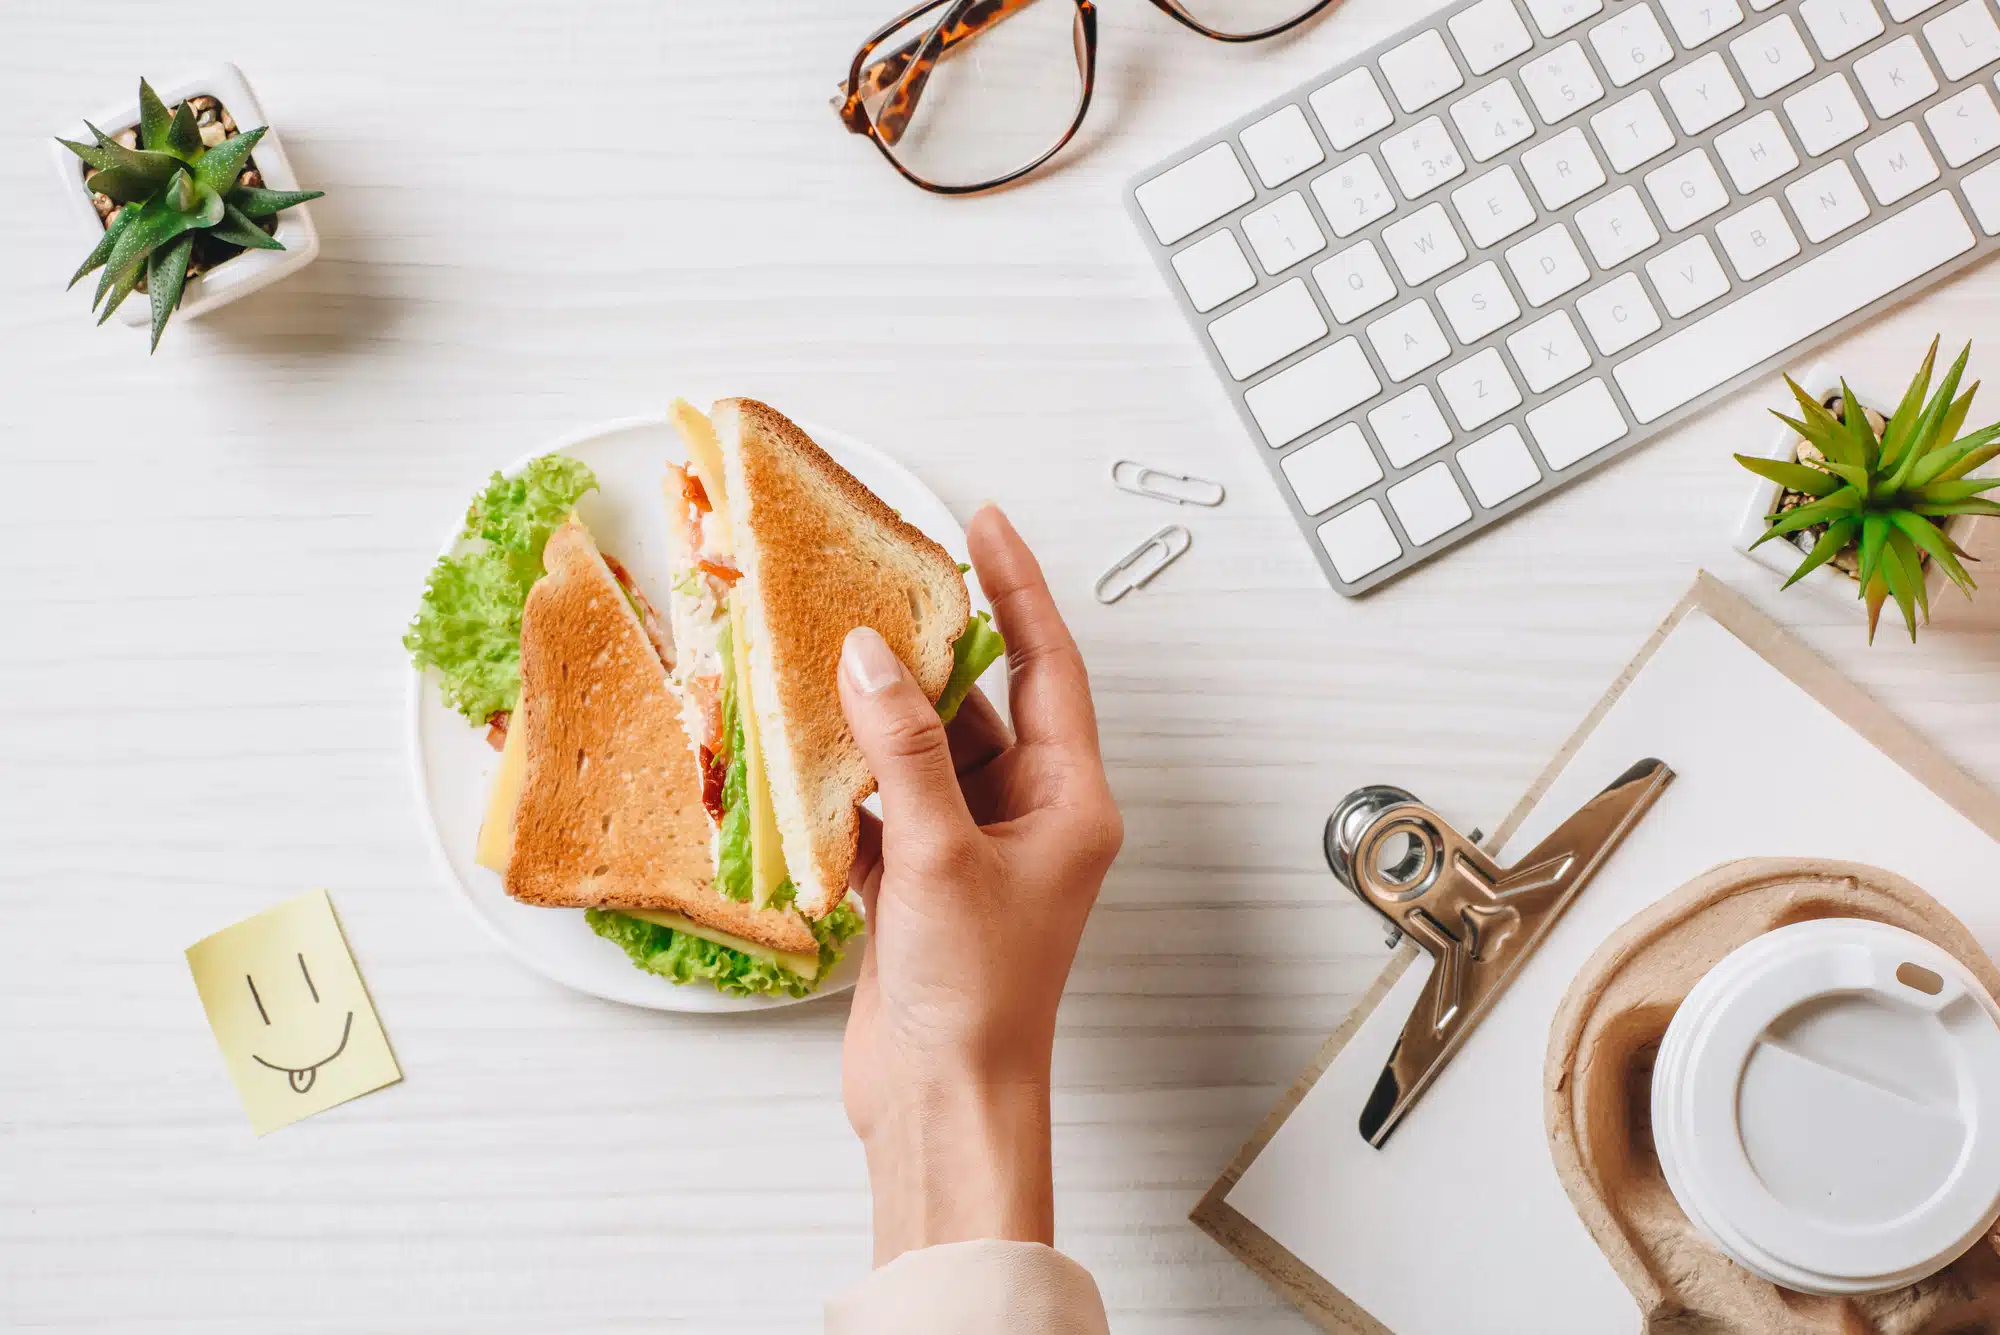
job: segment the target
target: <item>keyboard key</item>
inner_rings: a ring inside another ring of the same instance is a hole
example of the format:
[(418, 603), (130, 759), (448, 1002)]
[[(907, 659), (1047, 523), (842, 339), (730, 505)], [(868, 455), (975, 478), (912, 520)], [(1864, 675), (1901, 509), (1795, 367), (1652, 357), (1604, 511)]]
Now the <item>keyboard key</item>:
[(1513, 84), (1504, 78), (1454, 103), (1451, 109), (1452, 118), (1474, 161), (1483, 162), (1532, 136), (1533, 126)]
[(1518, 406), (1522, 397), (1497, 348), (1490, 347), (1439, 373), (1437, 382), (1462, 430), (1474, 430)]
[(1280, 466), (1303, 512), (1314, 516), (1349, 498), (1380, 480), (1384, 475), (1359, 426), (1349, 423), (1282, 458)]
[(1402, 554), (1402, 549), (1377, 501), (1369, 499), (1321, 524), (1316, 533), (1341, 581), (1353, 583), (1387, 565)]
[(1242, 227), (1266, 274), (1274, 275), (1324, 249), (1326, 241), (1302, 195), (1293, 190), (1243, 218)]
[(1459, 468), (1481, 505), (1490, 509), (1534, 485), (1541, 475), (1518, 429), (1509, 425), (1457, 451)]
[(1591, 118), (1591, 123), (1616, 172), (1625, 173), (1672, 147), (1675, 138), (1651, 90), (1641, 90)]
[[(1857, 148), (1854, 157), (1878, 203), (1886, 207), (1939, 179), (1940, 171), (1915, 123), (1905, 123)], [(1972, 91), (1985, 91), (1976, 87)]]
[(1796, 256), (1801, 248), (1776, 199), (1766, 198), (1718, 223), (1715, 232), (1740, 279), (1750, 281)]
[(1321, 350), (1245, 391), (1245, 402), (1271, 446), (1281, 446), (1369, 400), (1382, 389), (1357, 339), (1348, 337)]
[(1386, 374), (1392, 382), (1400, 382), (1445, 358), (1449, 352), (1449, 345), (1427, 303), (1419, 298), (1366, 326), (1368, 337)]
[(1975, 239), (1950, 191), (1940, 191), (1863, 231), (1632, 356), (1617, 368), (1615, 376), (1638, 421), (1650, 422), (1724, 384), (1971, 249)]
[(1381, 152), (1406, 199), (1414, 200), (1464, 173), (1464, 164), (1440, 117), (1432, 116), (1381, 142)]
[(1265, 188), (1275, 187), (1323, 161), (1325, 155), (1299, 107), (1295, 105), (1286, 107), (1242, 131), (1239, 138)]
[(1398, 468), (1406, 466), (1448, 443), (1452, 435), (1428, 387), (1420, 385), (1370, 411), (1368, 420), (1390, 464)]
[(1990, 236), (2000, 231), (2000, 161), (1967, 174), (1960, 184), (1983, 232)]
[(1294, 279), (1209, 323), (1208, 328), (1213, 342), (1232, 376), (1241, 381), (1325, 336), (1327, 327), (1302, 280)]
[(1837, 160), (1786, 186), (1785, 194), (1809, 241), (1821, 242), (1865, 218), (1869, 209), (1850, 168), (1844, 160)]
[(1353, 70), (1312, 93), (1308, 99), (1320, 121), (1329, 141), (1336, 151), (1347, 149), (1393, 123), (1394, 116), (1368, 67)]
[(1985, 0), (1966, 1), (1925, 24), (1923, 32), (1947, 80), (1960, 79), (2000, 58), (2000, 31)]
[(1750, 0), (1750, 7), (1757, 12), (1762, 12), (1771, 8), (1775, 5), (1781, 2), (1781, 0)]
[(1681, 231), (1725, 207), (1729, 198), (1706, 151), (1696, 148), (1645, 175), (1647, 189), (1669, 231)]
[(1532, 223), (1536, 215), (1512, 167), (1503, 166), (1453, 191), (1452, 201), (1475, 246), (1488, 248)]
[(1647, 261), (1645, 267), (1670, 317), (1679, 318), (1725, 294), (1731, 287), (1707, 237), (1699, 234)]
[(1522, 153), (1521, 162), (1545, 208), (1558, 209), (1582, 197), (1603, 184), (1606, 178), (1580, 127), (1572, 127)]
[(1161, 244), (1171, 245), (1255, 198), (1255, 191), (1228, 143), (1220, 143), (1136, 187), (1134, 197)]
[(1640, 0), (1620, 11), (1612, 18), (1590, 29), (1590, 41), (1614, 86), (1621, 87), (1666, 64), (1673, 56), (1673, 47), (1666, 37), (1650, 4)]
[(1855, 61), (1854, 71), (1877, 114), (1886, 118), (1920, 102), (1936, 91), (1939, 86), (1913, 36), (1906, 35)]
[(1568, 312), (1559, 310), (1507, 337), (1507, 344), (1532, 393), (1541, 393), (1589, 367), (1590, 356), (1576, 330)]
[(1395, 200), (1372, 157), (1362, 153), (1312, 180), (1312, 190), (1336, 236), (1345, 237), (1395, 210)]
[(1767, 110), (1721, 133), (1715, 139), (1715, 147), (1738, 192), (1747, 195), (1786, 175), (1798, 166), (1798, 158), (1774, 113)]
[(1987, 88), (1975, 85), (1925, 111), (1925, 121), (1948, 166), (1956, 168), (1974, 160), (2000, 145), (2000, 115)]
[(1699, 134), (1740, 111), (1746, 104), (1719, 52), (1713, 52), (1664, 76), (1660, 86), (1683, 131), (1691, 135)]
[(1446, 464), (1440, 462), (1388, 488), (1386, 494), (1411, 543), (1422, 546), (1471, 519), (1471, 509)]
[(1627, 273), (1577, 299), (1576, 308), (1601, 355), (1612, 356), (1649, 336), (1660, 328), (1660, 320), (1636, 273)]
[(1385, 226), (1382, 235), (1383, 241), (1406, 284), (1413, 286), (1424, 283), (1455, 266), (1466, 257), (1466, 252), (1451, 224), (1442, 204), (1433, 204)]
[(1692, 50), (1742, 22), (1745, 14), (1735, 0), (1661, 0), (1661, 6), (1683, 47)]
[(1527, 425), (1546, 462), (1554, 469), (1566, 468), (1623, 436), (1628, 428), (1604, 380), (1595, 377), (1557, 399), (1530, 411), (1526, 416)]
[(1874, 39), (1884, 31), (1883, 23), (1871, 0), (1802, 0), (1799, 11), (1823, 58), (1833, 61)]
[(1526, 0), (1527, 7), (1543, 37), (1551, 38), (1602, 11), (1602, 0)]
[(1731, 41), (1730, 49), (1755, 97), (1766, 97), (1812, 72), (1813, 61), (1790, 15), (1779, 15)]
[(1206, 312), (1254, 286), (1256, 279), (1233, 234), (1223, 229), (1175, 254), (1172, 263), (1196, 312)]
[(1944, 2), (1944, 0), (1886, 0), (1886, 6), (1892, 19), (1898, 22), (1904, 22)]
[(1576, 224), (1599, 267), (1609, 269), (1643, 252), (1659, 242), (1660, 236), (1634, 187), (1626, 186), (1580, 210), (1575, 217)]
[(1448, 24), (1470, 69), (1475, 76), (1483, 75), (1531, 49), (1533, 39), (1510, 0), (1479, 0), (1448, 19)]
[(1436, 293), (1438, 303), (1461, 343), (1469, 345), (1517, 319), (1521, 310), (1495, 263), (1488, 260), (1464, 274), (1440, 285)]
[(1432, 28), (1382, 54), (1378, 64), (1402, 110), (1412, 114), (1460, 87), (1463, 79), (1439, 32)]
[(1520, 67), (1520, 77), (1544, 123), (1552, 125), (1600, 100), (1604, 90), (1579, 43), (1572, 41)]
[(1506, 257), (1525, 298), (1532, 307), (1540, 307), (1587, 281), (1590, 273), (1567, 228), (1558, 222), (1507, 250)]
[(1314, 266), (1313, 274), (1336, 321), (1345, 324), (1391, 300), (1396, 295), (1396, 289), (1373, 242), (1363, 241)]
[(1785, 99), (1784, 106), (1801, 143), (1808, 155), (1817, 156), (1866, 130), (1867, 121), (1844, 75), (1836, 72)]

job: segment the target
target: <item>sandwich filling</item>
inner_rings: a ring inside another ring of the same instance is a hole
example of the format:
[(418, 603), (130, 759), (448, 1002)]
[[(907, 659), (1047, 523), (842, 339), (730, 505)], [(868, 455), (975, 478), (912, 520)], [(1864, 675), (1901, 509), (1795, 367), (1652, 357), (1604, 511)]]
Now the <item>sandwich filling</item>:
[[(474, 725), (487, 727), (489, 740), (502, 754), (476, 853), (478, 863), (504, 875), (513, 856), (517, 811), (525, 782), (523, 728), (516, 713), (521, 699), (521, 629), (528, 592), (545, 573), (543, 551), (552, 532), (572, 516), (578, 499), (598, 485), (587, 466), (559, 454), (538, 458), (513, 476), (496, 475), (469, 509), (458, 547), (436, 564), (404, 642), (419, 668), (434, 674), (447, 703)], [(623, 948), (636, 965), (681, 983), (703, 980), (728, 993), (803, 996), (812, 991), (862, 925), (858, 912), (845, 905), (821, 922), (808, 924), (817, 951), (778, 950), (671, 911), (590, 909), (585, 916), (594, 931)], [(603, 553), (604, 564), (623, 593), (653, 650), (670, 675), (684, 669), (713, 679), (709, 698), (717, 727), (689, 728), (690, 737), (728, 738), (726, 615), (722, 634), (700, 633), (701, 618), (690, 620), (690, 651), (677, 652), (669, 628), (621, 562)], [(726, 764), (717, 772), (717, 807), (727, 778)]]

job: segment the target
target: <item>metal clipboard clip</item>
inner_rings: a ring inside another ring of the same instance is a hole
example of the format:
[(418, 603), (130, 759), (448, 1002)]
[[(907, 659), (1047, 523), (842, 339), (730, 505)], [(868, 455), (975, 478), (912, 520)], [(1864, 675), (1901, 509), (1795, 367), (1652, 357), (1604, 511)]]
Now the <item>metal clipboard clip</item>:
[(1661, 760), (1649, 758), (1636, 764), (1562, 823), (1512, 868), (1504, 868), (1409, 793), (1391, 786), (1367, 786), (1346, 796), (1326, 823), (1323, 849), (1338, 880), (1434, 958), (1433, 969), (1359, 1118), (1360, 1135), (1379, 1149), (1517, 975), (1579, 892), (1675, 776)]

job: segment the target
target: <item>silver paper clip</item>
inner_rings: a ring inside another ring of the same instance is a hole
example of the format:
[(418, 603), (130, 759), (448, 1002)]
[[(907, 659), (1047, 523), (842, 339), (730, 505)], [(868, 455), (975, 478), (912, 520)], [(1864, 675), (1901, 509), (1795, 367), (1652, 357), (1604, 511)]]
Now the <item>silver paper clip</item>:
[(1095, 586), (1095, 595), (1101, 603), (1110, 604), (1148, 583), (1169, 565), (1189, 550), (1192, 541), (1190, 532), (1181, 525), (1170, 525), (1163, 528), (1116, 562), (1101, 575)]
[(1225, 498), (1225, 490), (1221, 484), (1202, 478), (1171, 473), (1130, 460), (1118, 460), (1112, 465), (1111, 475), (1115, 486), (1126, 492), (1176, 504), (1193, 504), (1208, 507), (1219, 505)]
[(1674, 778), (1672, 770), (1657, 758), (1638, 762), (1562, 823), (1512, 867), (1502, 868), (1477, 845), (1404, 790), (1382, 785), (1349, 793), (1326, 823), (1323, 848), (1335, 877), (1434, 960), (1434, 966), (1359, 1117), (1360, 1134), (1379, 1149), (1511, 983), (1574, 899)]

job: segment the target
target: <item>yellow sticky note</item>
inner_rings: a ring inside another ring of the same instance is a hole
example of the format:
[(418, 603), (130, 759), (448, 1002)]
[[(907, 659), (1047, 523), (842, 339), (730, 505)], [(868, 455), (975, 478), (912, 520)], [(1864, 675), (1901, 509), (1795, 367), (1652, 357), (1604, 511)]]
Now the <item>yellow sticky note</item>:
[(402, 1077), (324, 889), (293, 898), (196, 942), (186, 953), (207, 1017), (256, 1134), (263, 1134), (398, 1081)]

